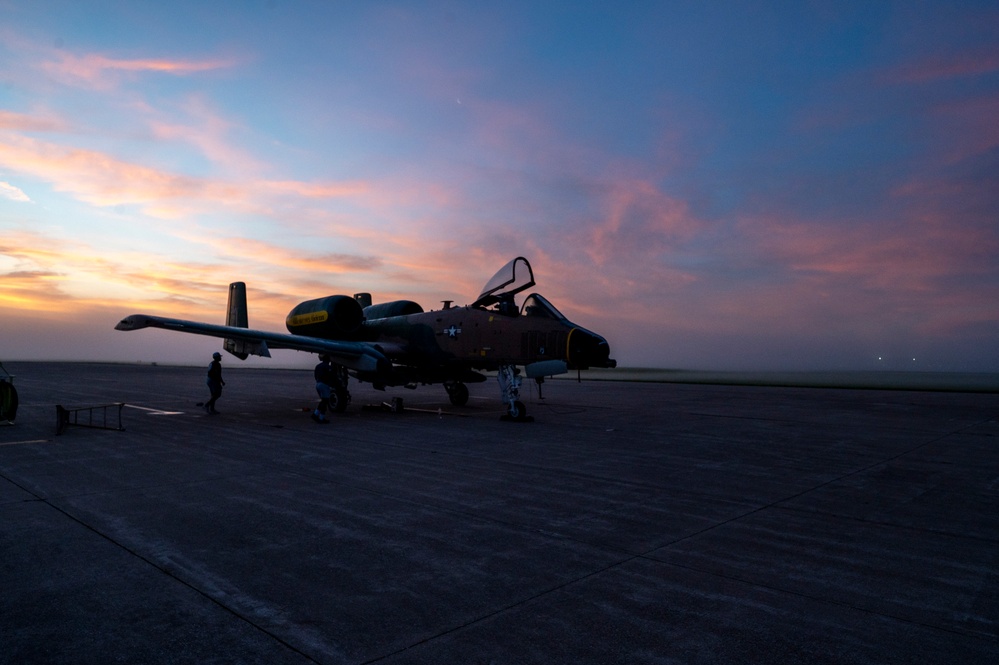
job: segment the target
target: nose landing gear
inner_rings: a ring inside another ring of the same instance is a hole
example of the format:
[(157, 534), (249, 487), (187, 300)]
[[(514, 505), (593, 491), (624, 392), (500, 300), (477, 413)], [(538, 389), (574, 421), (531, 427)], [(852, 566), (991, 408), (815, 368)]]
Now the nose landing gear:
[(522, 422), (533, 421), (533, 418), (527, 416), (526, 408), (523, 403), (519, 401), (519, 392), (522, 379), (519, 375), (519, 370), (513, 365), (501, 365), (499, 369), (497, 376), (501, 392), (501, 399), (507, 406), (507, 413), (501, 419)]

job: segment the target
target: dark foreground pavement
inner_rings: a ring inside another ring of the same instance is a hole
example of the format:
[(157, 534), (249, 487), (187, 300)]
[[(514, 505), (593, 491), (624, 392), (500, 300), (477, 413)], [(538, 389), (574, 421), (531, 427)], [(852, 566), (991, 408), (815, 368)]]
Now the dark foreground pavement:
[[(234, 370), (228, 365), (220, 416), (209, 417), (192, 404), (206, 396), (200, 369), (139, 366), (8, 363), (22, 401), (15, 426), (0, 426), (0, 662), (253, 663), (999, 663), (999, 396), (991, 394), (549, 381), (542, 402), (533, 389), (523, 391), (536, 423), (501, 423), (494, 384), (475, 385), (469, 407), (453, 409), (439, 386), (382, 393), (353, 383), (354, 405), (330, 426), (316, 426), (301, 409), (315, 403), (308, 371)], [(55, 404), (71, 407), (124, 401), (124, 432), (71, 428), (55, 437)], [(426, 411), (394, 413), (361, 409), (394, 396)]]

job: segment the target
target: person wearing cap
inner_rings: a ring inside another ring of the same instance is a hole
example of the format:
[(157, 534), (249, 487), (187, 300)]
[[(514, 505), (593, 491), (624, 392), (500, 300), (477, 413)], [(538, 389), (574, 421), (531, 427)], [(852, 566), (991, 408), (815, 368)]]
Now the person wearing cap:
[(222, 393), (222, 387), (226, 384), (222, 378), (221, 360), (222, 356), (218, 351), (213, 354), (213, 359), (208, 368), (207, 377), (206, 382), (209, 388), (211, 395), (209, 401), (205, 403), (205, 409), (207, 413), (214, 415), (219, 413), (215, 408), (215, 403)]
[(321, 424), (327, 424), (330, 422), (326, 416), (332, 391), (332, 386), (336, 381), (335, 373), (331, 364), (331, 358), (325, 354), (320, 356), (320, 363), (315, 367), (314, 376), (316, 383), (316, 389), (320, 399), (319, 403), (314, 411), (312, 415), (312, 419)]

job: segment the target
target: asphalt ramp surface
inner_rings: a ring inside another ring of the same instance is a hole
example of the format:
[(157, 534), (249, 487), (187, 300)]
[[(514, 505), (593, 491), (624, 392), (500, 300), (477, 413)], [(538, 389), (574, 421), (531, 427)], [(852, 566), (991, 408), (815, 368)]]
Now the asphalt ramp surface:
[[(439, 385), (383, 393), (354, 382), (351, 407), (326, 427), (312, 422), (307, 411), (317, 401), (309, 371), (225, 368), (227, 385), (214, 417), (195, 405), (207, 396), (201, 368), (51, 363), (6, 363), (21, 396), (17, 420), (0, 431), (0, 662), (105, 663), (999, 663), (999, 394), (603, 382), (548, 381), (539, 392), (526, 381), (522, 397), (534, 422), (504, 422), (495, 384), (472, 384), (469, 405), (453, 408)], [(121, 402), (123, 431), (71, 425), (57, 436), (55, 404), (68, 409)], [(394, 396), (404, 399), (401, 413), (387, 408)]]

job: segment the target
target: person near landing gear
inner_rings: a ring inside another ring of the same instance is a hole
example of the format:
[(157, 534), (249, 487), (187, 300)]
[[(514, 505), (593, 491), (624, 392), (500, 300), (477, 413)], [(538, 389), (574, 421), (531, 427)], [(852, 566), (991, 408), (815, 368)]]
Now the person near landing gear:
[(222, 387), (226, 384), (222, 378), (221, 359), (221, 355), (218, 351), (213, 354), (213, 359), (208, 368), (206, 383), (210, 391), (211, 398), (205, 404), (205, 408), (206, 412), (212, 415), (216, 415), (220, 413), (215, 409), (215, 403), (222, 393)]
[(316, 390), (320, 398), (320, 400), (312, 415), (312, 419), (318, 423), (323, 424), (328, 424), (330, 422), (326, 416), (330, 403), (330, 398), (333, 390), (332, 386), (336, 383), (337, 378), (328, 355), (322, 355), (320, 358), (320, 363), (316, 365), (314, 372), (314, 376), (316, 383)]

